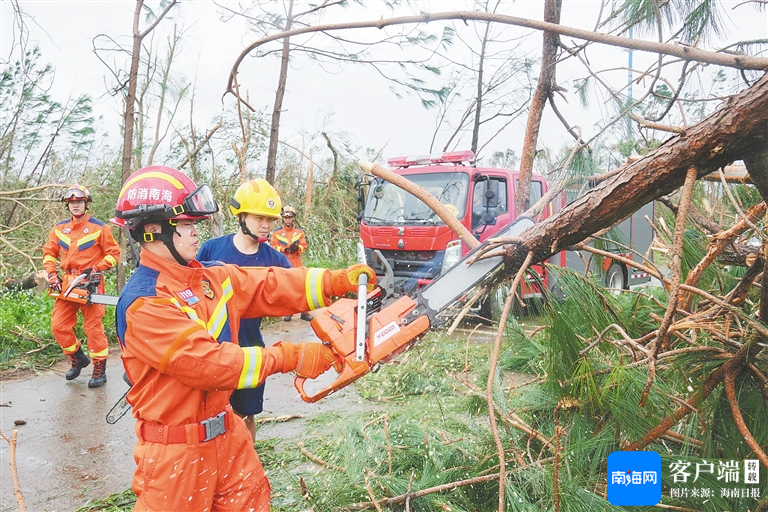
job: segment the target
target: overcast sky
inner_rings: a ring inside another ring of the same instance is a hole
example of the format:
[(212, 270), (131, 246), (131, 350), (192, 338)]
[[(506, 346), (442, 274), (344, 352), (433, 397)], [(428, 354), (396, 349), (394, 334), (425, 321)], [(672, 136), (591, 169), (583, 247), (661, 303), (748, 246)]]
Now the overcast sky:
[[(355, 145), (384, 150), (385, 157), (426, 153), (431, 143), (436, 111), (423, 109), (415, 96), (396, 97), (377, 73), (347, 66), (342, 73), (322, 68), (303, 59), (295, 59), (289, 72), (280, 137), (300, 144), (300, 132), (313, 132), (322, 128), (331, 133), (346, 132)], [(128, 45), (135, 1), (18, 0), (21, 7), (34, 21), (27, 20), (31, 40), (41, 47), (44, 62), (51, 62), (57, 70), (53, 95), (59, 99), (86, 91), (95, 98), (97, 111), (104, 116), (104, 126), (116, 126), (120, 104), (105, 92), (114, 82), (105, 67), (92, 52), (92, 39), (99, 33), (108, 34)], [(172, 29), (174, 20), (189, 31), (176, 69), (194, 83), (197, 128), (210, 127), (212, 118), (220, 111), (228, 73), (242, 48), (255, 39), (239, 20), (221, 22), (218, 8), (208, 0), (184, 0), (174, 13), (173, 21), (164, 21), (159, 28), (164, 32)], [(249, 58), (241, 67), (240, 86), (247, 88), (253, 105), (272, 108), (279, 64), (277, 58)], [(768, 14), (759, 12), (748, 6), (731, 9), (740, 2), (723, 2), (728, 40), (768, 38)], [(585, 139), (591, 135), (595, 121), (607, 110), (600, 101), (593, 102), (589, 112), (579, 108), (572, 84), (573, 79), (584, 76), (584, 71), (574, 65), (558, 67), (558, 83), (566, 88), (569, 104), (563, 106), (571, 122), (583, 127)], [(599, 2), (565, 0), (561, 24), (592, 29), (599, 7)], [(340, 11), (327, 21), (371, 20), (390, 15), (381, 3), (366, 0), (366, 9), (356, 8)], [(520, 154), (525, 120), (523, 116), (489, 147), (494, 150), (513, 149)], [(0, 0), (0, 56), (6, 60), (13, 31), (10, 0)], [(502, 12), (522, 17), (542, 19), (543, 1), (503, 2)], [(595, 67), (626, 66), (627, 52), (604, 47), (590, 51)], [(548, 113), (542, 128), (543, 144), (558, 146), (570, 141), (558, 121)], [(433, 1), (418, 4), (422, 10), (445, 11), (463, 4), (459, 2)], [(538, 58), (542, 35), (535, 34), (529, 38), (530, 51)], [(635, 53), (635, 67), (643, 67), (655, 57)], [(532, 33), (516, 27), (507, 27), (510, 38)], [(613, 80), (627, 82), (624, 71), (614, 75)], [(437, 31), (437, 24), (430, 24), (426, 30)], [(158, 2), (147, 2), (155, 8)], [(231, 96), (223, 100), (231, 104)]]

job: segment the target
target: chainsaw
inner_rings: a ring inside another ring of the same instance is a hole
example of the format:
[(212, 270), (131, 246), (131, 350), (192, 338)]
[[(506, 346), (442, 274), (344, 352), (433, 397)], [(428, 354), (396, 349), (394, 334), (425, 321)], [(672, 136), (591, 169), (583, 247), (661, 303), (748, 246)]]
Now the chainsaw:
[[(304, 402), (313, 403), (345, 387), (416, 344), (425, 333), (441, 324), (438, 314), (462, 299), (474, 288), (485, 283), (503, 265), (503, 256), (494, 256), (470, 263), (471, 259), (483, 245), (470, 252), (457, 264), (426, 286), (383, 306), (382, 299), (390, 297), (394, 287), (391, 281), (391, 268), (384, 258), (379, 258), (387, 271), (379, 289), (367, 294), (367, 276), (360, 275), (357, 300), (341, 298), (314, 318), (310, 325), (321, 341), (333, 351), (342, 368), (336, 380), (315, 394), (309, 395), (304, 391), (305, 377), (296, 377), (294, 384)], [(522, 217), (499, 233), (497, 237), (516, 237), (535, 223), (529, 218)]]
[(98, 271), (89, 273), (73, 274), (65, 274), (62, 283), (63, 292), (59, 293), (49, 290), (49, 295), (56, 298), (87, 305), (98, 304), (116, 306), (118, 297), (116, 296), (98, 293), (98, 288), (101, 283), (101, 275)]

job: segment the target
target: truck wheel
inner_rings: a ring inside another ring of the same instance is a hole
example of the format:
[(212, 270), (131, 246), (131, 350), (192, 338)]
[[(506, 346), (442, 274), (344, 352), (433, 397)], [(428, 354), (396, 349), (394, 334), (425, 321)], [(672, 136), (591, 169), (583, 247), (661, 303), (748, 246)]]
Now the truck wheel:
[(605, 280), (606, 287), (614, 290), (613, 293), (620, 293), (615, 290), (625, 290), (629, 289), (628, 283), (627, 272), (625, 268), (621, 263), (613, 262), (606, 273)]

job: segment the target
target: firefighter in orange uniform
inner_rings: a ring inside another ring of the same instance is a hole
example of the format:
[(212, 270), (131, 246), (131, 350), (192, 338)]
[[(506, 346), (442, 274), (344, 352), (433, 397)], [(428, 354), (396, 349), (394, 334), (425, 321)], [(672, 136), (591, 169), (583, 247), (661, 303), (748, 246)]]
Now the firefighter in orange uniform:
[[(76, 275), (105, 271), (115, 266), (120, 256), (119, 248), (108, 225), (90, 216), (87, 211), (92, 198), (88, 190), (80, 185), (73, 185), (65, 193), (62, 199), (71, 215), (70, 219), (58, 222), (51, 231), (43, 250), (43, 265), (48, 274), (49, 284), (52, 291), (61, 293), (62, 281), (57, 269), (57, 259), (61, 270), (65, 273)], [(106, 362), (108, 355), (108, 343), (102, 322), (106, 307), (102, 304), (82, 304), (57, 297), (54, 303), (51, 324), (53, 335), (71, 362), (71, 367), (65, 376), (67, 380), (73, 380), (93, 361), (94, 365), (92, 377), (88, 382), (88, 387), (100, 387), (106, 383)], [(89, 355), (85, 354), (74, 332), (78, 310), (82, 311)], [(104, 293), (103, 277), (98, 288), (99, 293)]]
[(302, 229), (295, 226), (296, 210), (291, 206), (285, 206), (281, 212), (282, 222), (282, 227), (274, 231), (271, 236), (270, 245), (277, 250), (284, 253), (293, 267), (302, 267), (302, 262), (301, 254), (306, 250), (308, 246), (304, 232)]
[(135, 510), (270, 511), (270, 487), (243, 419), (233, 413), (229, 401), (231, 390), (257, 388), (270, 374), (295, 371), (298, 376), (314, 378), (338, 363), (330, 349), (319, 343), (278, 343), (270, 347), (240, 347), (236, 342), (241, 318), (277, 316), (323, 307), (334, 297), (355, 290), (358, 276), (363, 273), (375, 281), (373, 270), (363, 264), (336, 271), (309, 268), (245, 267), (209, 262), (204, 265), (194, 259), (199, 245), (196, 222), (219, 210), (207, 185), (197, 186), (185, 175), (172, 168), (156, 166), (139, 170), (129, 177), (120, 193), (113, 222), (129, 228), (132, 237), (142, 245), (139, 266), (120, 295), (116, 312), (116, 324), (125, 369), (132, 386), (127, 396), (135, 417), (138, 442), (133, 453), (137, 466), (132, 485), (137, 498)]
[[(302, 229), (295, 226), (296, 211), (292, 206), (286, 205), (281, 212), (282, 222), (282, 227), (274, 231), (271, 236), (270, 243), (272, 247), (285, 255), (290, 263), (294, 268), (303, 266), (301, 255), (308, 247), (305, 235)], [(302, 320), (311, 321), (312, 317), (305, 312), (301, 312), (300, 317)], [(284, 317), (284, 321), (290, 321), (293, 317), (289, 315)]]

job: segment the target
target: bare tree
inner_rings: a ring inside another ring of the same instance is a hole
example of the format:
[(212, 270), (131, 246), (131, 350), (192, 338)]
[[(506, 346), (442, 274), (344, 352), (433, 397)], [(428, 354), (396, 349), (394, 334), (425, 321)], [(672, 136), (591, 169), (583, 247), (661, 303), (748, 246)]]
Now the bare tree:
[[(130, 67), (127, 78), (122, 77), (117, 71), (113, 71), (119, 83), (117, 90), (121, 90), (126, 86), (123, 121), (123, 140), (121, 174), (124, 183), (134, 170), (133, 159), (135, 136), (137, 91), (139, 80), (139, 68), (141, 63), (142, 43), (146, 38), (168, 14), (179, 0), (172, 0), (162, 3), (163, 9), (157, 16), (142, 0), (136, 0), (132, 29), (132, 38)], [(118, 265), (117, 272), (117, 285), (119, 291), (124, 286), (126, 279), (124, 265)], [(127, 258), (127, 241), (126, 234), (121, 231), (118, 236), (118, 240), (123, 258)], [(142, 31), (141, 27), (141, 18), (142, 12), (146, 12), (149, 23)], [(98, 55), (99, 51), (94, 42), (94, 51)], [(120, 45), (117, 45), (118, 49), (122, 49)]]
[[(285, 96), (290, 55), (303, 54), (308, 58), (319, 61), (372, 66), (380, 72), (382, 76), (401, 87), (419, 94), (425, 106), (434, 106), (447, 90), (443, 88), (429, 89), (421, 78), (414, 77), (398, 78), (387, 72), (381, 70), (381, 66), (396, 65), (408, 65), (434, 75), (440, 71), (423, 65), (427, 57), (433, 53), (428, 49), (424, 62), (411, 57), (394, 61), (388, 58), (382, 59), (368, 57), (374, 47), (396, 45), (410, 47), (434, 41), (431, 36), (415, 31), (407, 37), (387, 36), (375, 42), (351, 40), (326, 33), (328, 45), (324, 46), (318, 42), (292, 41), (290, 36), (283, 39), (281, 49), (259, 53), (261, 57), (276, 53), (280, 55), (281, 64), (272, 112), (266, 178), (270, 183), (274, 183), (279, 139), (279, 124)], [(278, 4), (268, 1), (255, 3), (247, 10), (235, 11), (224, 5), (220, 6), (234, 16), (241, 16), (248, 19), (256, 33), (267, 35), (274, 32), (287, 33), (295, 26), (310, 27), (334, 8), (347, 6), (346, 0), (325, 0), (295, 14), (293, 0), (287, 0)], [(236, 64), (229, 77), (227, 92), (231, 93), (250, 109), (256, 111), (240, 94), (236, 79), (238, 69)], [(279, 15), (270, 11), (276, 4), (284, 11)], [(437, 45), (446, 43), (442, 39)], [(358, 0), (359, 5), (365, 5)]]
[[(542, 116), (547, 100), (551, 95), (555, 80), (555, 67), (557, 54), (559, 46), (559, 34), (547, 31), (543, 31), (543, 44), (539, 80), (530, 107), (522, 150), (519, 179), (519, 183), (516, 189), (516, 211), (522, 212), (528, 209), (529, 205), (531, 176), (533, 169), (533, 164)], [(545, 0), (544, 11), (544, 21), (553, 24), (559, 24), (562, 0)]]
[(134, 137), (136, 96), (141, 58), (142, 42), (147, 35), (151, 33), (154, 29), (178, 2), (178, 0), (171, 0), (164, 8), (144, 30), (140, 29), (141, 14), (145, 8), (143, 0), (137, 0), (134, 12), (132, 42), (130, 70), (128, 76), (128, 88), (125, 101), (123, 151), (122, 156), (122, 177), (124, 182), (133, 172), (132, 157)]
[[(275, 175), (277, 152), (277, 145), (279, 134), (279, 125), (285, 91), (286, 87), (288, 66), (290, 50), (290, 38), (285, 38), (283, 41), (280, 72), (272, 115), (268, 156), (267, 160), (266, 179), (269, 183), (274, 183)], [(285, 31), (290, 30), (293, 20), (293, 0), (288, 0), (285, 27)]]

